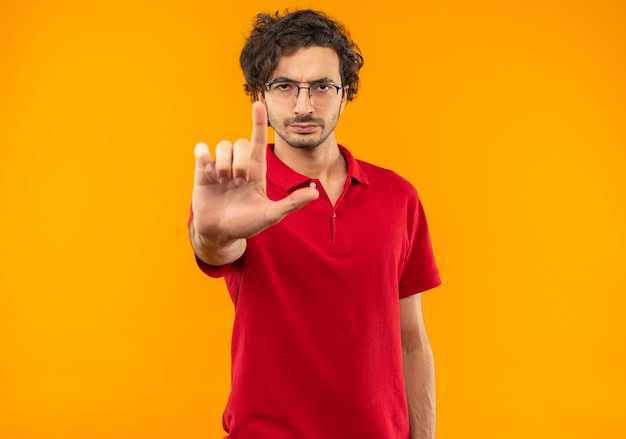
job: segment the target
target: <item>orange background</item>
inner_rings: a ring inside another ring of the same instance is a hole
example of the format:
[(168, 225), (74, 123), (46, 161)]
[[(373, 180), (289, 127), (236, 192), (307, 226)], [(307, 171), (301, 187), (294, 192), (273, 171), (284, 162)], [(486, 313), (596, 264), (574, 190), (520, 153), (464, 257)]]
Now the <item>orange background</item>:
[[(323, 9), (347, 24), (365, 55), (361, 93), (343, 114), (337, 137), (359, 157), (394, 169), (416, 184), (427, 210), (444, 286), (424, 295), (425, 314), (436, 356), (439, 406), (439, 438), (617, 438), (626, 436), (625, 272), (626, 248), (626, 9), (623, 2), (606, 0), (566, 1), (386, 1), (381, 5), (321, 0), (296, 4)], [(249, 102), (243, 91), (237, 56), (259, 1), (34, 1), (2, 0), (0, 14), (0, 439), (96, 438), (221, 438), (221, 413), (228, 391), (231, 306), (222, 282), (207, 279), (195, 267), (185, 231), (191, 192), (194, 143), (246, 136), (250, 132)], [(263, 3), (266, 12), (297, 5), (272, 0)]]

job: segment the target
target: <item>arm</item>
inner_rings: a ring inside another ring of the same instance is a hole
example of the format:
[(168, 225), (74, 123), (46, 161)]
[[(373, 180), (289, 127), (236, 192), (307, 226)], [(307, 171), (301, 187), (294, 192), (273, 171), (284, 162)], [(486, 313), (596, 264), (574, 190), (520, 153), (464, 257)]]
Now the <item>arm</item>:
[(233, 144), (227, 141), (220, 142), (215, 149), (215, 160), (211, 155), (207, 145), (203, 143), (198, 144), (195, 149), (196, 162), (192, 203), (193, 219), (190, 223), (189, 228), (191, 245), (198, 258), (207, 263), (216, 266), (228, 264), (238, 259), (244, 252), (247, 246), (247, 239), (278, 222), (288, 214), (302, 207), (318, 197), (319, 193), (314, 189), (308, 188), (297, 190), (282, 200), (276, 201), (269, 200), (266, 193), (267, 114), (264, 104), (257, 102), (252, 107), (253, 128), (251, 140), (241, 139)]
[(433, 356), (431, 346), (427, 335), (422, 312), (421, 298), (420, 294), (415, 294), (406, 298), (400, 299), (400, 312), (402, 343), (403, 363), (405, 383), (408, 403), (411, 439), (435, 439), (436, 411), (435, 378)]
[(217, 245), (207, 242), (200, 234), (196, 233), (193, 221), (189, 224), (189, 230), (191, 245), (194, 252), (199, 259), (210, 265), (217, 266), (225, 265), (235, 261), (243, 255), (247, 246), (247, 240), (243, 239), (238, 239), (229, 243)]

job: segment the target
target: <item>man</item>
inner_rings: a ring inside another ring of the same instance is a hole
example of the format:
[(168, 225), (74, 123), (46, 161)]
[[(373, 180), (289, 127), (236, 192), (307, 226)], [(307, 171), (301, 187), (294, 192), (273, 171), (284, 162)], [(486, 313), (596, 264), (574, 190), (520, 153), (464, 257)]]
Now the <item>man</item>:
[[(278, 15), (259, 14), (240, 57), (246, 81), (246, 91), (252, 96), (252, 139), (218, 143), (213, 157), (205, 143), (196, 145), (196, 166), (191, 218), (189, 225), (191, 241), (200, 268), (211, 277), (224, 277), (236, 310), (232, 343), (232, 391), (222, 420), (228, 439), (433, 439), (435, 432), (435, 397), (433, 356), (424, 326), (419, 293), (441, 283), (432, 253), (425, 215), (415, 190), (408, 182), (392, 172), (358, 160), (335, 139), (334, 128), (347, 102), (357, 94), (362, 56), (344, 28), (320, 12), (304, 10)], [(267, 122), (275, 131), (275, 144), (267, 145)]]

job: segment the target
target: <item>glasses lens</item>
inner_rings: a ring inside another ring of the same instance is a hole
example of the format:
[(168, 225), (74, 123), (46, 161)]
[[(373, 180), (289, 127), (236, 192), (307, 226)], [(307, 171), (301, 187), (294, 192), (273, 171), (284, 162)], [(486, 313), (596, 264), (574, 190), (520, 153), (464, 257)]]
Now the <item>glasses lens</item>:
[(318, 108), (323, 108), (329, 106), (337, 95), (340, 88), (332, 84), (318, 84), (307, 87), (299, 86), (296, 84), (287, 82), (269, 83), (267, 89), (268, 93), (274, 103), (280, 106), (287, 106), (295, 104), (299, 94), (304, 93), (309, 96), (311, 100), (311, 104)]
[(312, 104), (321, 108), (325, 107), (331, 104), (338, 93), (338, 89), (336, 86), (328, 84), (319, 84), (311, 87), (311, 94)]
[(298, 93), (298, 88), (295, 84), (289, 83), (271, 83), (268, 87), (268, 91), (273, 100), (277, 105), (284, 106), (289, 105), (295, 101)]

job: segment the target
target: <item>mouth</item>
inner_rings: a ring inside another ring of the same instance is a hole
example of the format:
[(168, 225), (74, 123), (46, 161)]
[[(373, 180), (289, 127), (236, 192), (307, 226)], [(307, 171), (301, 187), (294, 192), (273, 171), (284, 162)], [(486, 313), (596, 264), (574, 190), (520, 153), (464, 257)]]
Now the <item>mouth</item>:
[(314, 132), (318, 127), (318, 125), (314, 124), (307, 123), (304, 123), (300, 124), (290, 124), (289, 127), (297, 133), (306, 134)]

